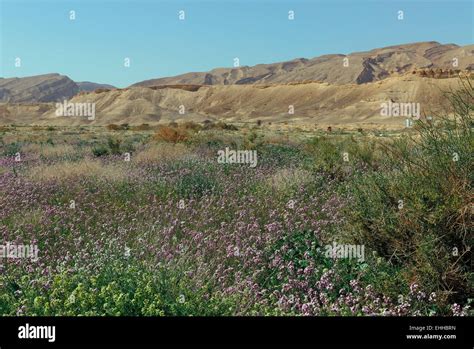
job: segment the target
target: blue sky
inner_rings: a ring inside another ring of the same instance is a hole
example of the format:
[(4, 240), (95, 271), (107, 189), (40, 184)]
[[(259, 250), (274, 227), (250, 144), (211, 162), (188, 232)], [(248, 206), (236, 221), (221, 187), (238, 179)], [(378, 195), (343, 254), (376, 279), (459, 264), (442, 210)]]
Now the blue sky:
[[(123, 87), (142, 80), (196, 71), (204, 71), (219, 67), (230, 67), (237, 56), (242, 66), (276, 62), (301, 57), (309, 58), (330, 53), (347, 53), (398, 44), (421, 41), (434, 41), (464, 45), (472, 44), (474, 40), (473, 1), (377, 0), (347, 1), (249, 0), (192, 1), (112, 0), (0, 0), (0, 51), (1, 64), (0, 77), (20, 77), (55, 72), (67, 75), (75, 81), (91, 81)], [(186, 19), (180, 22), (178, 15), (179, 10), (185, 10)], [(404, 21), (397, 20), (398, 10), (404, 11)], [(295, 11), (295, 20), (288, 20), (289, 10)], [(73, 22), (69, 18), (71, 9), (76, 12), (76, 18)], [(15, 67), (16, 57), (21, 58), (21, 67)], [(130, 57), (130, 67), (124, 67), (124, 60)]]

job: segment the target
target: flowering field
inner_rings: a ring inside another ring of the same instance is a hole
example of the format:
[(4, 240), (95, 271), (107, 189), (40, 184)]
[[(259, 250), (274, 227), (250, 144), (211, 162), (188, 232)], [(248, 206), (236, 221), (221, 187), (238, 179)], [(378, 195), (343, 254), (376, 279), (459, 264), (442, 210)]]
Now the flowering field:
[[(472, 122), (469, 118), (470, 123), (436, 127), (421, 123), (415, 131), (391, 136), (360, 132), (269, 132), (262, 124), (239, 128), (204, 129), (198, 125), (163, 128), (159, 131), (122, 128), (48, 128), (4, 127), (0, 134), (0, 226), (2, 255), (0, 269), (0, 315), (409, 315), (469, 315), (472, 294), (471, 248), (472, 244)], [(256, 167), (243, 163), (217, 161), (218, 153), (226, 148), (255, 150), (258, 161)], [(20, 255), (27, 245), (35, 247), (37, 254)]]

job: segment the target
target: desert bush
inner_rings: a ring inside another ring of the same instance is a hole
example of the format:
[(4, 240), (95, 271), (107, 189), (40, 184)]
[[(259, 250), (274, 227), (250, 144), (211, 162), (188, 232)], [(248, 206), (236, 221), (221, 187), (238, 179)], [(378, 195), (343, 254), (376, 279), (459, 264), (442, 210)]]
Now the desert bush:
[(14, 143), (10, 143), (3, 146), (3, 155), (6, 156), (13, 156), (17, 153), (21, 152), (22, 145), (18, 142), (12, 142)]
[(185, 129), (171, 127), (167, 126), (161, 126), (158, 130), (154, 136), (155, 141), (156, 140), (175, 143), (186, 141), (188, 138), (188, 134)]
[(94, 93), (99, 94), (105, 92), (109, 92), (110, 90), (111, 89), (103, 88), (98, 88), (94, 90)]
[(118, 125), (114, 124), (109, 124), (108, 126), (107, 124), (107, 129), (111, 131), (117, 131), (122, 129), (122, 127)]
[(214, 128), (225, 130), (237, 131), (239, 129), (234, 125), (225, 123), (225, 122), (220, 121), (214, 125)]
[(215, 128), (215, 123), (209, 120), (205, 120), (203, 123), (203, 130), (210, 130), (214, 128)]
[(103, 145), (97, 145), (93, 147), (92, 150), (93, 155), (97, 157), (105, 156), (109, 154), (109, 152), (108, 148)]
[(121, 154), (121, 148), (122, 140), (118, 139), (115, 139), (111, 137), (109, 137), (107, 141), (107, 144), (109, 148), (110, 153), (114, 155)]
[(121, 143), (119, 147), (119, 154), (128, 153), (133, 153), (135, 150), (137, 145), (136, 144), (132, 139), (127, 139)]
[(336, 172), (341, 165), (342, 155), (344, 147), (338, 142), (334, 138), (329, 139), (326, 137), (315, 137), (306, 144), (306, 149), (312, 154), (315, 160), (315, 166), (316, 170), (327, 172)]
[(243, 147), (246, 149), (256, 149), (260, 147), (264, 144), (264, 138), (263, 134), (252, 131), (244, 137)]
[(202, 129), (202, 126), (199, 124), (195, 122), (191, 121), (186, 121), (180, 126), (186, 130), (189, 130), (198, 131)]
[(222, 121), (217, 121), (219, 122), (215, 123), (209, 120), (205, 120), (203, 123), (202, 129), (205, 130), (210, 130), (214, 129), (223, 130), (235, 131), (239, 129), (234, 125), (226, 123)]
[(462, 79), (460, 90), (446, 93), (455, 114), (454, 118), (440, 117), (438, 123), (418, 122), (416, 135), (404, 137), (389, 144), (381, 143), (384, 155), (382, 170), (373, 168), (362, 175), (355, 177), (349, 191), (353, 204), (348, 215), (352, 218), (348, 232), (357, 241), (372, 249), (395, 265), (404, 266), (407, 280), (415, 281), (427, 292), (442, 292), (445, 296), (445, 301), (465, 303), (472, 292), (471, 247), (473, 243), (472, 191), (474, 163), (473, 158), (474, 143), (471, 126), (474, 107), (472, 81)]
[(131, 130), (136, 131), (144, 131), (151, 130), (152, 128), (149, 124), (145, 123), (142, 124), (137, 126), (133, 126), (132, 125)]

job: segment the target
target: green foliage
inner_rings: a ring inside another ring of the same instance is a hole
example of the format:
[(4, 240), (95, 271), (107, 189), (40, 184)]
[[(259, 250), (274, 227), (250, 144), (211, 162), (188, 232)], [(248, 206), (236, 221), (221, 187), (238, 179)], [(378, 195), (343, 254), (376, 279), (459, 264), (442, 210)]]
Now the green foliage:
[(107, 143), (111, 154), (116, 155), (121, 153), (121, 145), (122, 141), (119, 139), (115, 139), (111, 137), (109, 139), (108, 137)]
[(176, 184), (176, 192), (179, 198), (189, 198), (194, 197), (198, 198), (216, 192), (218, 189), (218, 183), (216, 179), (209, 173), (207, 173), (202, 170), (198, 170), (197, 172), (191, 173), (186, 174), (179, 178)]
[(21, 143), (17, 142), (12, 143), (8, 144), (7, 144), (3, 146), (3, 155), (6, 156), (15, 156), (15, 154), (21, 152)]
[(428, 290), (444, 292), (452, 301), (463, 302), (472, 292), (472, 274), (469, 248), (473, 245), (472, 189), (474, 168), (473, 154), (474, 144), (471, 127), (473, 99), (472, 86), (466, 82), (465, 89), (451, 94), (452, 109), (457, 113), (454, 118), (442, 118), (436, 123), (420, 121), (417, 126), (418, 135), (410, 138), (404, 137), (389, 144), (383, 144), (383, 160), (378, 168), (372, 165), (370, 170), (355, 177), (348, 187), (352, 203), (348, 214), (351, 218), (347, 233), (360, 243), (365, 244), (396, 265), (405, 265), (407, 279), (417, 282)]
[[(0, 296), (0, 313), (4, 315), (13, 315), (17, 314), (35, 316), (123, 316), (127, 315), (142, 316), (158, 316), (169, 315), (178, 316), (198, 314), (211, 316), (221, 314), (231, 314), (232, 306), (227, 300), (215, 296), (207, 297), (203, 296), (205, 289), (194, 293), (189, 287), (191, 281), (183, 278), (180, 273), (168, 270), (154, 271), (150, 270), (144, 265), (130, 259), (122, 259), (103, 266), (97, 274), (65, 272), (55, 275), (53, 282), (45, 288), (41, 286), (41, 277), (32, 282), (33, 276), (26, 274), (16, 283), (1, 276), (0, 283), (6, 285), (5, 289)], [(19, 293), (23, 294), (21, 299), (14, 295)]]
[(272, 165), (280, 167), (289, 167), (293, 165), (302, 166), (306, 163), (310, 161), (311, 157), (308, 153), (304, 152), (300, 147), (293, 145), (289, 145), (261, 144), (257, 149), (257, 153), (259, 157), (259, 163), (268, 165)]
[(109, 151), (105, 146), (101, 145), (97, 145), (92, 148), (92, 152), (94, 156), (99, 157), (104, 156), (109, 154)]
[(253, 149), (251, 150), (257, 149), (261, 146), (263, 145), (263, 134), (252, 131), (244, 138), (243, 145), (244, 149)]

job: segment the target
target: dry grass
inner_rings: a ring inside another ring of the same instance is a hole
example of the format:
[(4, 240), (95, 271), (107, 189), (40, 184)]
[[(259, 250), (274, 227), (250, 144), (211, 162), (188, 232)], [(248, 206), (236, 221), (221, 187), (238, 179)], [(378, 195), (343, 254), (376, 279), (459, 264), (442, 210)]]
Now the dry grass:
[(134, 160), (138, 163), (155, 163), (177, 161), (186, 157), (191, 156), (191, 152), (185, 145), (181, 144), (175, 144), (162, 143), (158, 144), (149, 144), (145, 149), (134, 156)]
[(287, 134), (283, 135), (265, 135), (264, 141), (266, 144), (283, 145), (281, 144), (285, 145), (289, 143), (289, 135)]
[(119, 165), (104, 165), (98, 160), (84, 159), (77, 162), (65, 161), (61, 163), (50, 165), (41, 165), (32, 168), (29, 174), (29, 178), (34, 181), (67, 180), (82, 178), (100, 178), (105, 179), (108, 181), (119, 181), (125, 179), (125, 172), (121, 169)]
[(306, 184), (311, 181), (311, 172), (301, 169), (293, 169), (285, 168), (277, 171), (274, 175), (269, 178), (267, 183), (276, 191), (283, 192), (297, 186), (301, 186)]
[(24, 225), (28, 224), (35, 225), (41, 224), (41, 222), (44, 217), (44, 215), (42, 209), (38, 208), (33, 208), (35, 209), (25, 210), (20, 212), (14, 216), (13, 221), (20, 225)]
[(22, 147), (22, 151), (25, 153), (31, 153), (38, 154), (47, 159), (64, 157), (74, 155), (76, 151), (73, 146), (65, 144), (57, 145), (46, 145), (36, 144), (27, 144)]

